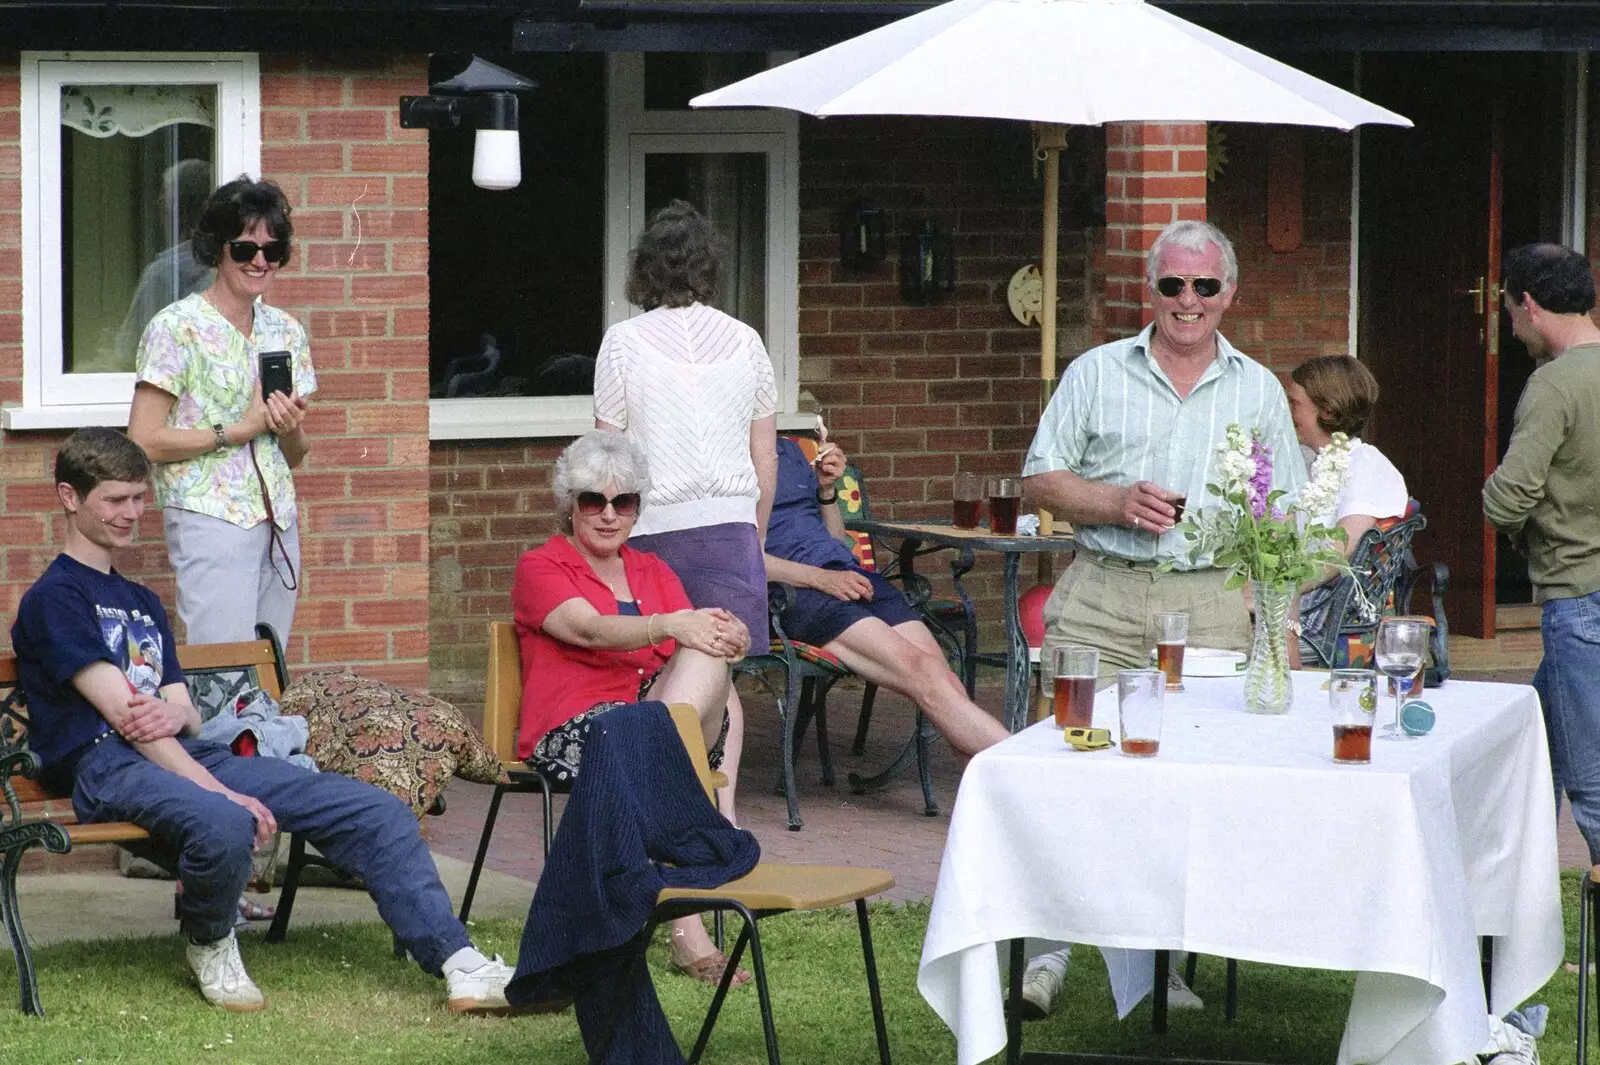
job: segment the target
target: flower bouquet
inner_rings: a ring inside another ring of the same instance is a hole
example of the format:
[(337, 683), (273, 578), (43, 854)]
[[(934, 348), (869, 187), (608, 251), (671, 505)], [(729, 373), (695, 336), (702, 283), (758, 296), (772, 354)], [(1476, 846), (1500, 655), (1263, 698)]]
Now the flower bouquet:
[(1287, 652), (1289, 609), (1302, 585), (1320, 576), (1326, 566), (1349, 572), (1344, 552), (1345, 530), (1320, 524), (1332, 511), (1346, 480), (1351, 446), (1346, 434), (1336, 432), (1312, 465), (1310, 480), (1293, 503), (1281, 507), (1285, 491), (1272, 489), (1273, 454), (1256, 429), (1249, 434), (1233, 423), (1215, 450), (1212, 470), (1220, 483), (1207, 483), (1208, 495), (1222, 500), (1224, 505), (1199, 508), (1177, 526), (1190, 543), (1190, 560), (1229, 570), (1225, 588), (1235, 590), (1249, 583), (1255, 607), (1254, 635), (1245, 686), (1246, 708), (1257, 713), (1286, 713), (1292, 699)]

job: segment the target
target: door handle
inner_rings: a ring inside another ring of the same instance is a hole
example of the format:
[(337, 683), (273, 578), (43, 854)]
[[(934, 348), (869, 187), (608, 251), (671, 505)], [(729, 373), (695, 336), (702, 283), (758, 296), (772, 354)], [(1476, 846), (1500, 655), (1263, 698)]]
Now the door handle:
[[(1480, 276), (1475, 287), (1465, 290), (1457, 290), (1456, 294), (1469, 296), (1473, 298), (1474, 311), (1481, 316), (1485, 313), (1486, 305), (1486, 291), (1489, 285), (1484, 276)], [(1498, 288), (1497, 283), (1493, 287)]]

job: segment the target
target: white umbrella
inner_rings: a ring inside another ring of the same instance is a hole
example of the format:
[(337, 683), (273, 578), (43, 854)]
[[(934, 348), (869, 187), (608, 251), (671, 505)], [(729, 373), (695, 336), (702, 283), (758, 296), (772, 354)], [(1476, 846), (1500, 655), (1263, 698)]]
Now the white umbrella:
[(954, 0), (690, 100), (692, 107), (734, 106), (779, 107), (817, 115), (910, 115), (1005, 118), (1035, 123), (1039, 146), (1045, 152), (1041, 375), (1048, 389), (1055, 376), (1056, 261), (1059, 158), (1067, 125), (1127, 121), (1164, 122), (1228, 121), (1304, 125), (1349, 129), (1365, 122), (1409, 126), (1410, 120), (1139, 0)]

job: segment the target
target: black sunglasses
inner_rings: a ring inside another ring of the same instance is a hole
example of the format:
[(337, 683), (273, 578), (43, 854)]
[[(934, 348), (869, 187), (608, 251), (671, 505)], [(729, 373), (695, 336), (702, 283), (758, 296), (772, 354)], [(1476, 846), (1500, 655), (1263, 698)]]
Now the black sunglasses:
[(1223, 281), (1217, 278), (1205, 277), (1168, 276), (1157, 279), (1155, 287), (1159, 294), (1167, 298), (1175, 298), (1181, 295), (1186, 284), (1191, 284), (1196, 295), (1202, 298), (1209, 298), (1217, 296), (1223, 288)]
[(289, 259), (290, 245), (287, 240), (273, 240), (264, 244), (243, 240), (231, 240), (225, 242), (229, 247), (230, 258), (236, 263), (243, 265), (253, 262), (259, 252), (268, 264), (281, 266)]
[(634, 517), (638, 512), (642, 496), (636, 492), (621, 493), (609, 498), (599, 492), (586, 491), (578, 493), (576, 500), (577, 509), (582, 515), (591, 516), (601, 514), (609, 505), (619, 517)]

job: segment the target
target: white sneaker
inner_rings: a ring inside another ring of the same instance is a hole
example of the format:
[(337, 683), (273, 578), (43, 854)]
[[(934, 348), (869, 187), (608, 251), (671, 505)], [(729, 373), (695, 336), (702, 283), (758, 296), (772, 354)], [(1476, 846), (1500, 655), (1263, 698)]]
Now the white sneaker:
[(1047, 1018), (1053, 1010), (1063, 984), (1063, 975), (1048, 965), (1030, 964), (1023, 976), (1021, 1016), (1026, 1022)]
[(1204, 1008), (1203, 1000), (1190, 988), (1177, 971), (1169, 971), (1167, 986), (1167, 1004), (1169, 1009), (1188, 1010), (1200, 1010)]
[(1492, 1015), (1489, 1019), (1490, 1039), (1478, 1056), (1483, 1065), (1539, 1065), (1539, 1055), (1535, 1038), (1514, 1025), (1505, 1023)]
[(208, 1003), (232, 1012), (253, 1012), (263, 1010), (266, 1004), (262, 992), (249, 976), (242, 963), (235, 935), (231, 931), (226, 937), (213, 943), (204, 945), (187, 944), (186, 959), (198, 982), (201, 993)]
[(511, 1011), (505, 996), (505, 987), (513, 975), (513, 969), (505, 964), (500, 956), (496, 956), (473, 969), (454, 969), (446, 971), (449, 1010), (458, 1013), (481, 1013), (502, 1014)]

